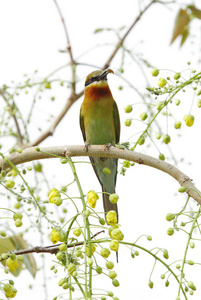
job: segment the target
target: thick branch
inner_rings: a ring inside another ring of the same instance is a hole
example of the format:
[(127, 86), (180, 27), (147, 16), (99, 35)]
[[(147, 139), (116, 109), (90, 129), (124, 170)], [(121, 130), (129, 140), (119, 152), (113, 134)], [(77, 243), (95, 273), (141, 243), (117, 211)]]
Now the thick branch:
[[(123, 150), (118, 148), (112, 147), (111, 146), (109, 150), (105, 150), (105, 146), (98, 146), (94, 145), (89, 147), (87, 153), (84, 146), (79, 146), (70, 146), (48, 147), (41, 148), (39, 152), (33, 147), (25, 149), (22, 153), (16, 153), (12, 154), (7, 158), (15, 165), (16, 165), (31, 161), (36, 160), (51, 158), (70, 156), (70, 157), (79, 156), (109, 157), (117, 158), (132, 161), (137, 163), (155, 168), (168, 174), (179, 182), (180, 185), (186, 187), (186, 193), (201, 205), (201, 192), (196, 188), (192, 182), (192, 179), (178, 169), (174, 166), (168, 163), (147, 155), (140, 153), (127, 150)], [(9, 168), (9, 164), (6, 160), (1, 158), (0, 161), (0, 170)]]

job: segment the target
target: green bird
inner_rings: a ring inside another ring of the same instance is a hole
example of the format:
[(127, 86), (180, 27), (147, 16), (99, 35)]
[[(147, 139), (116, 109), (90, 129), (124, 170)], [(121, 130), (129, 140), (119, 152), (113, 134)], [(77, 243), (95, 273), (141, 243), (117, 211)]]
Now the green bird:
[[(97, 70), (89, 74), (86, 79), (85, 84), (84, 98), (80, 112), (80, 125), (85, 143), (91, 145), (107, 145), (109, 144), (114, 145), (119, 142), (120, 132), (120, 121), (118, 109), (115, 101), (114, 100), (107, 81), (107, 75), (114, 72), (110, 69), (105, 70)], [(97, 177), (102, 187), (103, 203), (105, 214), (109, 211), (112, 210), (116, 211), (118, 219), (118, 213), (117, 204), (112, 204), (109, 199), (109, 194), (115, 193), (116, 180), (117, 174), (117, 159), (113, 158), (95, 157), (90, 157), (91, 162)], [(110, 169), (110, 174), (105, 174), (105, 168)]]

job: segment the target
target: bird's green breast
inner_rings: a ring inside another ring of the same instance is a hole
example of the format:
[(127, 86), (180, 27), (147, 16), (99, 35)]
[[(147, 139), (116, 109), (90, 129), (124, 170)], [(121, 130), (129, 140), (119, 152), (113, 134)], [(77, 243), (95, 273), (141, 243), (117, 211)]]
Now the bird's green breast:
[(89, 144), (100, 145), (108, 143), (115, 144), (116, 142), (115, 128), (114, 119), (113, 105), (114, 101), (112, 97), (101, 97), (95, 101), (84, 101), (81, 111), (84, 120), (84, 124), (86, 140)]

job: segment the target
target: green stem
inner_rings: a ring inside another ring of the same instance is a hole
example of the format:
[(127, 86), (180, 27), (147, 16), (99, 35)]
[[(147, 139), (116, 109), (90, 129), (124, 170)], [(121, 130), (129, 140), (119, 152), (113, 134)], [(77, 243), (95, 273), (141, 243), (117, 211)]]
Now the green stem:
[[(86, 300), (89, 298), (91, 298), (92, 292), (92, 268), (93, 267), (89, 266), (89, 280), (87, 277), (88, 272), (87, 271), (88, 268), (87, 263), (86, 248), (88, 245), (89, 253), (89, 257), (91, 257), (91, 240), (90, 231), (89, 222), (88, 218), (85, 213), (86, 209), (86, 205), (85, 201), (84, 196), (80, 182), (76, 172), (75, 166), (71, 158), (70, 157), (66, 157), (68, 158), (68, 162), (70, 166), (79, 191), (81, 200), (82, 202), (84, 214), (83, 213), (84, 229), (84, 236), (85, 256), (85, 293), (82, 295), (84, 295)], [(87, 239), (86, 237), (87, 234)]]
[(182, 286), (182, 281), (184, 272), (182, 271), (184, 271), (184, 267), (186, 260), (187, 253), (189, 245), (190, 239), (191, 241), (193, 231), (195, 227), (195, 223), (196, 223), (198, 218), (200, 215), (201, 210), (201, 206), (200, 206), (198, 211), (193, 221), (190, 232), (189, 232), (187, 241), (186, 246), (184, 253), (184, 255), (182, 265), (180, 278), (179, 285), (178, 295), (179, 297), (180, 293), (181, 288), (183, 291)]

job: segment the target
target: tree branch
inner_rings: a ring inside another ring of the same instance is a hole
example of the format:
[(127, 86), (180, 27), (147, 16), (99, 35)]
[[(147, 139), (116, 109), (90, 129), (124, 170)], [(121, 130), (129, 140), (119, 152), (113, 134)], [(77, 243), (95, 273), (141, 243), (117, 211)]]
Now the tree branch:
[(110, 150), (105, 150), (105, 146), (98, 145), (89, 146), (87, 153), (84, 146), (79, 146), (70, 146), (48, 147), (41, 148), (39, 152), (33, 147), (25, 149), (22, 153), (14, 153), (6, 158), (0, 158), (0, 172), (2, 169), (7, 170), (10, 166), (8, 161), (10, 161), (15, 165), (21, 164), (27, 162), (35, 160), (71, 156), (69, 157), (80, 156), (109, 157), (123, 159), (135, 162), (139, 164), (149, 166), (164, 172), (168, 174), (172, 177), (179, 182), (180, 185), (186, 187), (186, 193), (191, 197), (197, 202), (201, 205), (201, 192), (197, 189), (193, 183), (191, 178), (182, 172), (173, 165), (150, 156), (140, 153), (127, 150), (123, 150), (115, 147), (110, 147)]
[[(14, 254), (18, 255), (33, 253), (47, 253), (54, 254), (58, 252), (59, 250), (59, 245), (63, 244), (61, 243), (59, 243), (59, 244), (47, 246), (36, 246), (31, 248), (25, 249), (21, 249), (16, 251), (12, 251), (12, 253), (16, 253)], [(82, 246), (84, 242), (78, 242), (69, 244), (67, 242), (67, 249), (79, 246)], [(93, 239), (98, 235), (105, 232), (106, 231), (102, 230), (94, 234), (91, 238), (92, 239)]]

